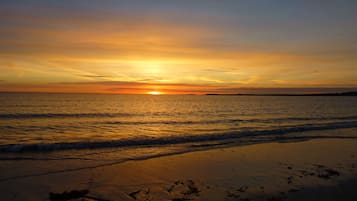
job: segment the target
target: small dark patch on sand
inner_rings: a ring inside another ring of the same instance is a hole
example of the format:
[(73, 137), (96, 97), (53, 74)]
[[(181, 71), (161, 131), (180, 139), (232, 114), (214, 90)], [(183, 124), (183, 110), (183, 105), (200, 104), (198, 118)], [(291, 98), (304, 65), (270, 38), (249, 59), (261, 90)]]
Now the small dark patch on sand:
[(302, 178), (304, 176), (314, 176), (315, 174), (315, 173), (310, 171), (304, 170), (299, 170), (299, 172), (303, 175), (299, 177)]
[(49, 195), (49, 197), (50, 201), (66, 201), (78, 199), (84, 200), (85, 198), (96, 201), (108, 201), (110, 200), (95, 197), (93, 196), (87, 195), (89, 194), (89, 190), (85, 189), (83, 190), (76, 190), (68, 191), (70, 192), (65, 191), (62, 193), (54, 193), (50, 192)]
[(280, 163), (281, 165), (286, 167), (288, 170), (292, 170), (293, 169), (293, 165), (292, 164)]
[(315, 164), (311, 165), (314, 166), (318, 168), (324, 168), (326, 166), (319, 164)]
[(182, 184), (183, 186), (184, 182), (185, 181), (177, 180), (179, 181), (175, 181), (174, 184), (175, 185), (177, 185)]
[(324, 170), (319, 170), (318, 174), (316, 175), (320, 178), (327, 179), (329, 179), (334, 176), (339, 176), (340, 174), (339, 172), (333, 169), (322, 169)]
[(287, 183), (290, 184), (293, 182), (293, 176), (289, 176), (287, 179)]
[(137, 191), (132, 192), (128, 194), (130, 197), (136, 200), (137, 199), (137, 195), (141, 192), (141, 190), (137, 190)]
[(180, 185), (184, 185), (184, 182), (180, 180), (176, 181), (167, 189), (167, 193), (168, 191), (169, 193), (173, 191), (176, 186)]
[[(314, 164), (311, 166), (313, 166), (312, 170), (298, 170), (302, 175), (298, 176), (301, 178), (305, 176), (315, 176), (319, 178), (325, 179), (329, 179), (332, 177), (336, 176), (340, 176), (340, 172), (334, 169), (326, 167), (326, 166), (318, 164)], [(288, 178), (288, 182), (289, 184), (289, 180)]]
[(340, 176), (340, 173), (338, 171), (331, 168), (327, 168), (326, 166), (317, 164), (316, 166), (316, 164), (312, 166), (316, 167), (316, 176), (319, 178), (325, 179), (329, 179), (334, 176)]
[(198, 196), (200, 191), (199, 190), (195, 184), (193, 180), (188, 180), (187, 183), (188, 190), (182, 194), (187, 195), (194, 195)]
[(87, 195), (89, 196), (84, 196), (84, 198), (88, 198), (95, 201), (108, 201), (110, 200), (99, 198), (98, 198), (91, 196)]
[(83, 190), (76, 190), (68, 191), (70, 192), (65, 191), (62, 193), (55, 193), (51, 192), (49, 193), (49, 197), (50, 201), (66, 201), (78, 199), (83, 199), (85, 198), (97, 201), (110, 201), (108, 200), (88, 195), (89, 194), (89, 190), (85, 189)]
[(173, 198), (172, 201), (188, 201), (193, 199), (185, 198)]
[(230, 191), (227, 191), (227, 193), (226, 197), (233, 198), (239, 198), (240, 196), (240, 195)]
[(241, 198), (240, 201), (250, 201), (250, 199), (248, 198)]
[(134, 191), (130, 193), (127, 194), (133, 199), (136, 200), (139, 198), (140, 194), (146, 196), (148, 196), (150, 193), (150, 188), (145, 189), (147, 190), (143, 190), (139, 189), (141, 190)]
[(84, 198), (89, 192), (89, 190), (85, 189), (83, 190), (76, 190), (68, 191), (70, 192), (65, 191), (62, 193), (54, 193), (50, 192), (49, 195), (49, 199), (52, 201), (66, 201), (75, 199)]
[(170, 193), (174, 191), (179, 189), (180, 186), (184, 188), (185, 190), (181, 192), (182, 195), (189, 196), (193, 195), (195, 196), (199, 196), (200, 191), (196, 184), (193, 180), (177, 180), (179, 181), (175, 181), (168, 189), (167, 187), (167, 192)]
[(248, 190), (248, 186), (244, 186), (246, 185), (242, 186), (238, 189), (236, 190), (243, 193), (247, 191)]

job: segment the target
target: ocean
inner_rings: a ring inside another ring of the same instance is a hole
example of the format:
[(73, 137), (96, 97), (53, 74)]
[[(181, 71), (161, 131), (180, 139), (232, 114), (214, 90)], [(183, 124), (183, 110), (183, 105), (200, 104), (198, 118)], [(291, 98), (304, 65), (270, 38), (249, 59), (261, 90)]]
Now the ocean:
[(342, 128), (352, 128), (357, 127), (357, 97), (330, 96), (217, 96), (195, 95), (115, 95), (93, 94), (62, 94), (40, 93), (0, 93), (0, 154), (28, 154), (35, 155), (39, 153), (87, 153), (86, 158), (107, 149), (115, 150), (116, 159), (150, 157), (158, 155), (192, 151), (198, 149), (206, 149), (224, 146), (270, 142), (278, 141), (305, 140), (319, 138), (342, 138), (357, 137), (336, 132), (308, 132), (312, 131), (330, 131)]

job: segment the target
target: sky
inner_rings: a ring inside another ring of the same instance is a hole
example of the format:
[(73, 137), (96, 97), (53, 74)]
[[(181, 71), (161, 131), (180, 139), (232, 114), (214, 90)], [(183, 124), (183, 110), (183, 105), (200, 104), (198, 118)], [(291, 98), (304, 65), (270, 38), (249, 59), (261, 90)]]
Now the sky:
[(0, 91), (95, 93), (150, 93), (154, 91), (169, 94), (240, 93), (312, 93), (357, 90), (357, 1), (351, 0), (290, 0), (217, 0), (143, 1), (130, 0), (126, 1), (92, 0), (60, 1), (56, 0), (36, 1), (27, 0), (21, 1), (0, 1)]

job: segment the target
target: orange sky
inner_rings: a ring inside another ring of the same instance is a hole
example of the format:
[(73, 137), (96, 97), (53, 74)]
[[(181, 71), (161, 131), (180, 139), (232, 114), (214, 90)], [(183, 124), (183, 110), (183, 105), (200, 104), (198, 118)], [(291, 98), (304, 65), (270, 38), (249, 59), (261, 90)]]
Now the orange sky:
[(288, 93), (294, 89), (311, 88), (310, 92), (327, 91), (321, 88), (357, 88), (357, 29), (354, 23), (357, 18), (355, 13), (356, 3), (336, 2), (287, 3), (283, 1), (271, 1), (267, 3), (259, 1), (246, 2), (228, 1), (182, 2), (157, 1), (156, 3), (124, 1), (120, 2), (86, 1), (67, 2), (29, 1), (21, 3), (11, 2), (0, 2), (0, 91), (80, 92), (87, 93), (146, 93), (150, 91), (159, 91), (170, 94), (192, 93), (196, 94), (209, 93), (249, 93), (248, 89), (265, 88), (279, 88), (278, 92)]

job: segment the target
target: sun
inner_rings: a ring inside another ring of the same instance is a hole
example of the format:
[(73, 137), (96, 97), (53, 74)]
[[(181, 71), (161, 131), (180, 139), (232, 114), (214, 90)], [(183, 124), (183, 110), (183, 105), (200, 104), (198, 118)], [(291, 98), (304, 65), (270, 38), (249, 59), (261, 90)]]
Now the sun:
[(159, 95), (163, 94), (163, 92), (157, 91), (151, 91), (147, 92), (147, 94), (154, 95)]

